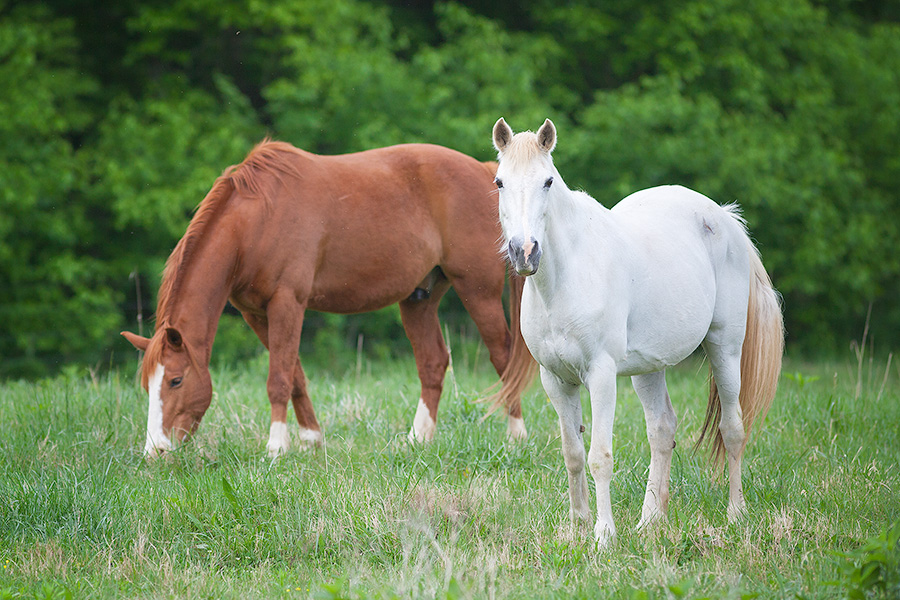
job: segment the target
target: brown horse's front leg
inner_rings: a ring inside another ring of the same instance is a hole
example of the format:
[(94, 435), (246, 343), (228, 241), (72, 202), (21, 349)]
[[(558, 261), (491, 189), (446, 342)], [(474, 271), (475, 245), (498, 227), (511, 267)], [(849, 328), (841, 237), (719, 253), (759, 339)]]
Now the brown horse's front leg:
[[(310, 448), (319, 446), (322, 442), (322, 433), (306, 388), (305, 374), (297, 357), (292, 377), (292, 386), (290, 396), (299, 426), (300, 448)], [(270, 434), (267, 449), (269, 456), (274, 458), (288, 450), (290, 437), (288, 433), (286, 418), (286, 402), (282, 402), (283, 394), (283, 379), (280, 374), (273, 379), (272, 356), (270, 351), (270, 371), (267, 387), (272, 409), (271, 416)]]
[(277, 291), (270, 300), (264, 317), (245, 312), (243, 316), (269, 351), (269, 372), (267, 382), (267, 391), (271, 406), (271, 424), (267, 449), (269, 456), (274, 458), (288, 450), (289, 438), (286, 420), (288, 399), (293, 401), (302, 430), (301, 435), (308, 443), (314, 435), (319, 440), (321, 435), (306, 389), (304, 376), (299, 364), (298, 351), (305, 307), (297, 302), (293, 292)]
[[(305, 375), (298, 356), (296, 357), (293, 372), (291, 398), (300, 428), (299, 438), (304, 446), (317, 446), (321, 444), (322, 438), (321, 430), (318, 422), (307, 391)], [(257, 335), (265, 347), (269, 350), (269, 325), (267, 319), (249, 312), (242, 312), (243, 317)], [(276, 421), (273, 408), (273, 424), (270, 428), (270, 445), (278, 446), (278, 440), (287, 437), (286, 430), (286, 408), (284, 418), (280, 421)], [(280, 423), (284, 423), (283, 431)]]
[(292, 398), (295, 385), (295, 372), (305, 307), (297, 302), (293, 292), (278, 290), (271, 298), (267, 307), (269, 354), (269, 372), (267, 382), (267, 391), (271, 406), (271, 418), (270, 433), (267, 449), (269, 456), (273, 458), (287, 451), (289, 444), (289, 438), (286, 421), (287, 406), (288, 400)]

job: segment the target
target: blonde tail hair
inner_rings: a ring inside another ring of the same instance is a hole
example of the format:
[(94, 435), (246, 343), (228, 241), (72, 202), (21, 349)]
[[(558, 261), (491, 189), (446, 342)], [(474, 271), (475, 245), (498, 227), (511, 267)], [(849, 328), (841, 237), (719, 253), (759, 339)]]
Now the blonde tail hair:
[[(751, 269), (746, 331), (742, 347), (740, 366), (741, 383), (739, 397), (745, 433), (744, 447), (749, 439), (754, 422), (764, 419), (774, 398), (781, 369), (784, 344), (784, 330), (780, 298), (763, 266), (758, 252), (748, 240), (752, 248), (750, 252)], [(710, 369), (710, 390), (705, 420), (696, 446), (699, 447), (707, 436), (716, 431), (710, 450), (714, 466), (719, 469), (724, 462), (725, 454), (724, 442), (718, 427), (721, 417), (721, 404), (715, 380)]]

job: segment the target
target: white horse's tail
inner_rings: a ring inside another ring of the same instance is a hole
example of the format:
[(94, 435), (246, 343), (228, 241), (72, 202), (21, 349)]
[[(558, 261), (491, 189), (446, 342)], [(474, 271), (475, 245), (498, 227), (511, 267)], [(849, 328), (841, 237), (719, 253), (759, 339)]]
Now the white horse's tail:
[[(751, 272), (746, 331), (742, 347), (740, 366), (741, 382), (739, 397), (746, 437), (745, 447), (755, 421), (764, 418), (774, 398), (781, 369), (784, 344), (784, 330), (780, 298), (763, 266), (758, 252), (749, 239)], [(718, 428), (721, 417), (721, 405), (715, 380), (710, 371), (710, 390), (706, 416), (697, 445), (701, 444), (706, 436), (716, 430), (716, 435), (711, 445), (711, 454), (716, 468), (721, 468), (725, 455), (724, 442)]]

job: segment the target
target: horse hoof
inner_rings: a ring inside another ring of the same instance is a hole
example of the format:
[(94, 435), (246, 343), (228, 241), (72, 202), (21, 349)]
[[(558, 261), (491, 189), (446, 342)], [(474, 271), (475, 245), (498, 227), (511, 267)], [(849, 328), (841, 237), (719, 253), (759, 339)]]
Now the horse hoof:
[(407, 436), (408, 442), (411, 444), (425, 444), (431, 442), (433, 438), (433, 430), (418, 431), (414, 425), (410, 430)]
[(640, 533), (646, 533), (655, 531), (658, 527), (666, 518), (658, 512), (654, 512), (651, 516), (641, 518), (636, 527), (636, 531)]
[(740, 505), (729, 505), (727, 512), (727, 518), (729, 523), (735, 523), (739, 522), (745, 518), (747, 514), (747, 509), (745, 504), (741, 503)]
[(615, 540), (616, 534), (614, 527), (607, 524), (596, 523), (594, 534), (598, 549), (603, 549), (608, 547)]
[(317, 430), (313, 430), (301, 427), (298, 437), (299, 441), (299, 450), (310, 450), (315, 449), (321, 446), (323, 442), (323, 437), (321, 431)]

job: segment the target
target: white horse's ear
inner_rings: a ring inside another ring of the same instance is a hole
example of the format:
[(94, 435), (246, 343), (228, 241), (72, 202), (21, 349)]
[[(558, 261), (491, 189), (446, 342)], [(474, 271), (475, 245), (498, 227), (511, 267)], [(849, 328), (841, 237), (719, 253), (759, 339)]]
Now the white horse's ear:
[(502, 152), (510, 142), (513, 136), (513, 132), (512, 130), (502, 117), (498, 119), (493, 128), (493, 145), (498, 152)]
[(557, 139), (556, 128), (550, 119), (546, 119), (537, 134), (538, 142), (542, 149), (548, 153), (551, 153), (555, 147)]

